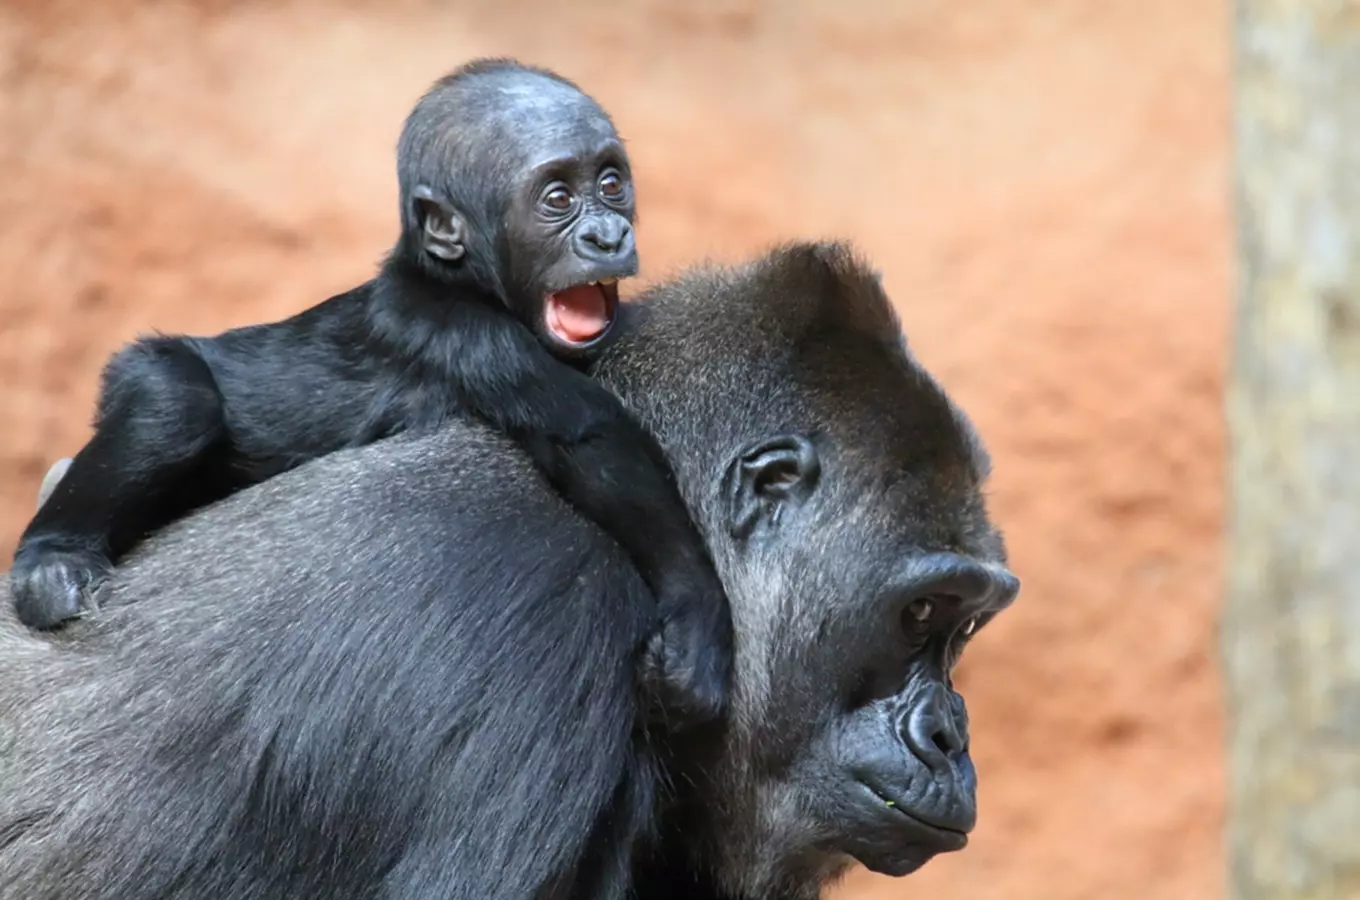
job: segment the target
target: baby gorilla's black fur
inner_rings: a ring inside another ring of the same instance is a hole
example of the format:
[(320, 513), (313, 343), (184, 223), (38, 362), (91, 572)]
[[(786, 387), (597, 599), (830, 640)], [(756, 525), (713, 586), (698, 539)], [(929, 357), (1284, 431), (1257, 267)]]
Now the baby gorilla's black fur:
[[(403, 432), (427, 430), (454, 416), (478, 415), (516, 440), (563, 497), (625, 547), (655, 596), (658, 623), (640, 665), (653, 712), (674, 726), (715, 719), (725, 706), (733, 645), (726, 598), (658, 447), (611, 394), (581, 371), (606, 343), (617, 304), (617, 279), (635, 274), (634, 201), (628, 157), (607, 114), (575, 85), (551, 73), (503, 59), (472, 62), (435, 84), (406, 121), (398, 151), (403, 233), (375, 279), (281, 322), (235, 329), (212, 338), (158, 337), (140, 340), (115, 355), (105, 372), (95, 432), (23, 534), (10, 575), (17, 614), (29, 627), (50, 628), (79, 615), (115, 562), (146, 535), (189, 511), (329, 452)], [(555, 317), (554, 298), (585, 290), (605, 312), (602, 331), (574, 341)]]

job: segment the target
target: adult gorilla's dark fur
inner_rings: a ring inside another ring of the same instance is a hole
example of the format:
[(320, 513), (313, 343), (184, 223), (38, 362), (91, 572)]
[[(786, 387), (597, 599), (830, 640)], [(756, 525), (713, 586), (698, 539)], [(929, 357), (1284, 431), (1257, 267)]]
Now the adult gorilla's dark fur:
[(61, 635), (39, 635), (0, 621), (0, 897), (4, 900), (225, 900), (623, 897), (810, 898), (855, 857), (879, 872), (908, 873), (938, 852), (961, 848), (976, 816), (963, 701), (948, 688), (948, 672), (971, 633), (1012, 599), (1017, 587), (979, 493), (987, 465), (965, 419), (907, 354), (879, 283), (838, 246), (792, 245), (744, 268), (698, 272), (653, 292), (597, 372), (661, 439), (731, 598), (739, 648), (732, 709), (722, 730), (679, 753), (667, 783), (636, 717), (633, 675), (641, 612), (626, 602), (639, 576), (604, 533), (572, 512), (507, 440), (471, 423), (329, 456), (205, 510), (154, 538), (117, 573), (107, 610)]

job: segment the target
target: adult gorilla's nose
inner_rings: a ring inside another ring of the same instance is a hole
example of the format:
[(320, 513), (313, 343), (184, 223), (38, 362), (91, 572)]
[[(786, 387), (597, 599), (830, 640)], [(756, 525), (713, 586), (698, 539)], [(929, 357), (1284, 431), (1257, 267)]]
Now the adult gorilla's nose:
[(899, 723), (899, 730), (903, 740), (915, 756), (933, 772), (939, 774), (951, 772), (954, 764), (968, 749), (969, 739), (966, 715), (957, 714), (948, 689), (944, 684), (934, 683), (927, 686), (917, 694), (912, 704), (905, 710)]

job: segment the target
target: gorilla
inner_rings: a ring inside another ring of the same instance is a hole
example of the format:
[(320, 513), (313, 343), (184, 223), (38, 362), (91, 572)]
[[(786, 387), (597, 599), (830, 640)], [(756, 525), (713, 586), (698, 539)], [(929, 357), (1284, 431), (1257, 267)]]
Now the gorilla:
[(605, 533), (566, 504), (508, 438), (481, 424), (461, 422), (328, 455), (196, 512), (145, 542), (114, 575), (104, 609), (58, 633), (37, 633), (0, 618), (0, 900), (363, 898), (694, 898), (811, 900), (854, 861), (899, 876), (964, 845), (977, 817), (966, 709), (949, 676), (964, 647), (1019, 591), (982, 497), (988, 459), (968, 420), (910, 354), (878, 278), (843, 244), (793, 243), (738, 266), (696, 268), (626, 307), (619, 338), (593, 371), (659, 440), (731, 600), (736, 650), (731, 706), (720, 722), (674, 735), (648, 726), (635, 682), (637, 569)]
[(94, 433), (21, 536), (9, 578), (17, 616), (32, 628), (56, 627), (95, 604), (108, 573), (142, 538), (195, 509), (326, 453), (401, 433), (432, 430), (451, 417), (474, 416), (512, 437), (560, 494), (622, 546), (644, 581), (633, 602), (651, 609), (649, 652), (638, 662), (652, 713), (673, 729), (719, 717), (728, 696), (732, 629), (726, 598), (658, 447), (609, 391), (580, 371), (609, 345), (618, 306), (618, 279), (636, 274), (635, 203), (629, 158), (608, 114), (575, 84), (550, 71), (501, 58), (474, 60), (434, 83), (406, 119), (396, 152), (402, 229), (374, 279), (281, 321), (233, 329), (213, 337), (154, 336), (118, 351), (105, 368)]

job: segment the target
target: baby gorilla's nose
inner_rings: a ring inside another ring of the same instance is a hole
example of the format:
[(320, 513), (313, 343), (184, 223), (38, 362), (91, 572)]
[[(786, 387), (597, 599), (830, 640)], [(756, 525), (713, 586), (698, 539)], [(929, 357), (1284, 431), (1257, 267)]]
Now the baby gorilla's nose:
[(578, 254), (592, 262), (611, 263), (630, 251), (631, 243), (631, 226), (623, 217), (615, 215), (593, 216), (582, 222), (578, 228), (575, 243)]

